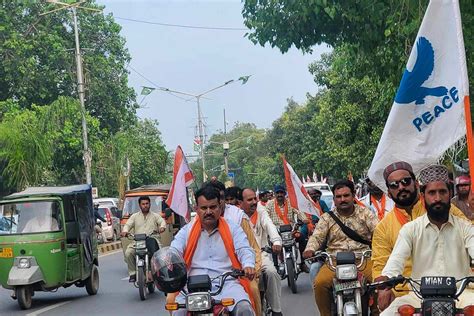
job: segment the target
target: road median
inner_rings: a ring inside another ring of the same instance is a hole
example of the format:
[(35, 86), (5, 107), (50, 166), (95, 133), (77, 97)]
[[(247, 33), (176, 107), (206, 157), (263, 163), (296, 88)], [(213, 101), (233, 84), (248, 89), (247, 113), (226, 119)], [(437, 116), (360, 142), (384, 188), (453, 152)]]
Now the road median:
[(122, 249), (122, 244), (120, 241), (116, 241), (116, 242), (107, 243), (98, 245), (98, 249), (99, 255), (104, 254), (115, 251), (115, 250)]

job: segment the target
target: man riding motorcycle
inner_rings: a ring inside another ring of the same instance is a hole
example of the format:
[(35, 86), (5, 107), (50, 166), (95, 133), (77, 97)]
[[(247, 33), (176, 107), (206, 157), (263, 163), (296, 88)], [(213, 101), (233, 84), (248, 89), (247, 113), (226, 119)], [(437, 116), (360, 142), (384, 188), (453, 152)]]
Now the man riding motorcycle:
[[(395, 202), (394, 208), (389, 212), (385, 216), (377, 226), (374, 232), (372, 243), (372, 260), (373, 264), (372, 275), (373, 279), (377, 280), (386, 264), (389, 257), (393, 249), (401, 228), (407, 223), (421, 216), (426, 213), (423, 201), (419, 196), (419, 184), (416, 179), (411, 165), (403, 161), (399, 161), (388, 165), (384, 170), (383, 174), (386, 184), (388, 192), (388, 196)], [(388, 289), (378, 291), (377, 303), (380, 311), (382, 311), (398, 296), (406, 294), (408, 292), (394, 291)], [(456, 207), (452, 205), (450, 212), (454, 215), (465, 219), (464, 214)], [(407, 277), (411, 275), (411, 261), (408, 261), (402, 274)], [(405, 287), (406, 291), (409, 288)]]
[[(254, 316), (254, 310), (251, 304), (253, 300), (250, 294), (250, 286), (249, 281), (255, 277), (255, 253), (249, 244), (245, 234), (239, 226), (231, 222), (226, 221), (221, 215), (222, 211), (220, 204), (220, 192), (211, 186), (204, 186), (195, 193), (196, 207), (197, 216), (180, 230), (171, 244), (183, 257), (186, 263), (189, 276), (206, 274), (213, 278), (233, 269), (243, 269), (248, 279), (230, 280), (224, 284), (222, 291), (215, 299), (230, 298), (235, 299), (235, 304), (230, 307), (231, 315), (242, 316)], [(182, 295), (177, 295), (176, 300), (182, 303), (183, 299)], [(177, 311), (175, 315), (185, 315), (186, 311)], [(217, 285), (214, 280), (213, 289)]]
[[(147, 196), (141, 196), (138, 200), (139, 207), (141, 211), (135, 213), (130, 217), (125, 225), (121, 234), (122, 237), (126, 237), (133, 228), (134, 234), (145, 234), (148, 236), (153, 236), (154, 238), (147, 239), (147, 247), (150, 253), (153, 253), (159, 249), (159, 241), (156, 234), (164, 232), (166, 228), (166, 222), (161, 216), (161, 215), (150, 211), (150, 198)], [(134, 243), (130, 243), (125, 251), (124, 260), (127, 264), (129, 277), (129, 282), (136, 282), (136, 261), (135, 256)]]
[[(260, 248), (264, 248), (269, 246), (268, 239), (270, 239), (272, 246), (272, 251), (275, 253), (280, 253), (282, 249), (282, 240), (275, 226), (269, 217), (265, 210), (257, 210), (257, 200), (255, 192), (249, 188), (242, 189), (242, 201), (241, 206), (242, 208), (250, 219), (250, 224), (255, 234), (256, 239)], [(262, 252), (262, 269), (267, 277), (267, 289), (266, 296), (272, 311), (272, 316), (278, 316), (282, 315), (281, 310), (281, 286), (280, 277), (272, 261), (271, 255), (265, 252)]]
[[(448, 169), (440, 165), (433, 165), (422, 170), (419, 177), (422, 184), (422, 200), (427, 209), (427, 213), (404, 225), (400, 231), (393, 250), (386, 265), (377, 281), (382, 281), (401, 274), (404, 270), (407, 260), (411, 258), (412, 267), (411, 278), (416, 279), (426, 276), (448, 276), (458, 279), (471, 276), (472, 272), (470, 266), (471, 259), (474, 258), (474, 227), (470, 222), (452, 214), (450, 201)], [(409, 294), (396, 298), (381, 315), (394, 315), (400, 306), (408, 304), (416, 308), (420, 308), (420, 300), (411, 291)], [(459, 297), (456, 305), (461, 308), (474, 302), (474, 290), (466, 289)]]
[[(326, 252), (334, 255), (338, 252), (345, 251), (362, 252), (369, 249), (370, 242), (374, 229), (378, 222), (377, 218), (372, 211), (354, 203), (355, 190), (352, 181), (344, 180), (335, 184), (332, 189), (334, 197), (335, 210), (323, 214), (316, 226), (313, 234), (310, 238), (307, 246), (303, 254), (303, 258), (310, 258), (326, 243)], [(322, 316), (327, 316), (331, 315), (332, 287), (335, 272), (331, 271), (327, 265), (322, 266), (313, 283), (316, 303)], [(342, 224), (351, 229), (359, 236), (360, 241), (357, 241), (346, 235), (339, 224), (332, 216), (336, 216)], [(367, 280), (371, 281), (371, 273), (372, 265), (369, 259), (367, 262), (367, 266), (361, 271)]]

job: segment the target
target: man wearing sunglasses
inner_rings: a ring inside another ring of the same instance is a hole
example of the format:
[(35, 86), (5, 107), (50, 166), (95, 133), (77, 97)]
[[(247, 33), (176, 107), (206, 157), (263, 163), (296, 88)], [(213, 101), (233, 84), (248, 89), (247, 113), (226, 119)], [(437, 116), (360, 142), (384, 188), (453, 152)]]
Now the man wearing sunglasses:
[[(423, 201), (419, 198), (419, 184), (414, 174), (412, 166), (408, 163), (403, 161), (399, 161), (391, 164), (386, 167), (383, 174), (386, 183), (388, 196), (396, 203), (393, 208), (376, 227), (372, 241), (372, 276), (375, 281), (380, 277), (383, 270), (393, 249), (401, 228), (407, 223), (425, 214), (426, 212)], [(379, 290), (377, 302), (379, 309), (382, 311), (387, 308), (396, 296), (400, 296), (406, 294), (406, 292), (398, 292), (387, 289), (385, 290)], [(403, 271), (403, 275), (409, 277), (412, 269), (411, 261), (408, 260)], [(449, 211), (454, 215), (465, 218), (464, 214), (456, 207), (453, 205)]]

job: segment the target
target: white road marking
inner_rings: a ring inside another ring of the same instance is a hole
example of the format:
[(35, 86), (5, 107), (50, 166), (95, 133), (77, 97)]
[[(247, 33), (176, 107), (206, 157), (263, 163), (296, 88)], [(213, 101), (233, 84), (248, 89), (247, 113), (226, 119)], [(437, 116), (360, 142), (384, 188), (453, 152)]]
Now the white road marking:
[(44, 313), (53, 309), (61, 306), (71, 302), (72, 301), (66, 301), (64, 302), (63, 302), (48, 306), (41, 309), (33, 312), (31, 313), (26, 314), (26, 316), (36, 316), (40, 314)]

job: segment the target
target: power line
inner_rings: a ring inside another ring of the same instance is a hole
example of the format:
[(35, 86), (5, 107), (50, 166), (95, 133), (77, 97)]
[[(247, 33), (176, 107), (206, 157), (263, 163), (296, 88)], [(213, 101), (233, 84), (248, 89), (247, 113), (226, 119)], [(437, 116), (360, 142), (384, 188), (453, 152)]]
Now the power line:
[(199, 26), (188, 25), (174, 24), (148, 21), (133, 19), (127, 18), (114, 16), (115, 19), (123, 20), (128, 21), (147, 24), (163, 26), (168, 27), (174, 27), (183, 28), (196, 29), (211, 30), (232, 31), (248, 31), (248, 29), (246, 28), (221, 27)]

